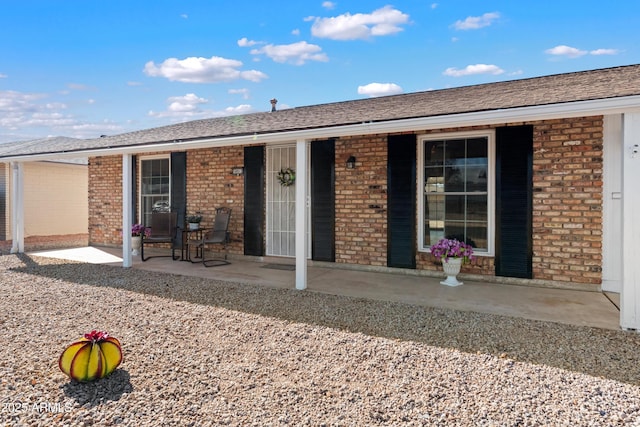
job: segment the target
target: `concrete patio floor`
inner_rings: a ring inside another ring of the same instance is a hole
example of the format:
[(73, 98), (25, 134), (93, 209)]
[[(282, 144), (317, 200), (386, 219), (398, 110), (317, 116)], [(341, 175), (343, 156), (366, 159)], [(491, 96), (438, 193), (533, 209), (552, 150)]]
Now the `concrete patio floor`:
[[(614, 330), (619, 330), (619, 295), (590, 291), (583, 291), (503, 284), (464, 280), (464, 285), (452, 288), (438, 283), (445, 277), (428, 277), (410, 274), (364, 271), (342, 268), (334, 263), (308, 267), (308, 291), (420, 305), (486, 313)], [(278, 258), (252, 259), (240, 257), (231, 259), (229, 265), (206, 268), (202, 264), (185, 261), (173, 261), (169, 258), (154, 258), (142, 263), (139, 256), (133, 256), (133, 268), (175, 274), (208, 278), (225, 281), (291, 289), (295, 288), (295, 272), (291, 269), (293, 260)], [(121, 248), (86, 247), (80, 248), (30, 252), (34, 255), (118, 266), (122, 265)]]

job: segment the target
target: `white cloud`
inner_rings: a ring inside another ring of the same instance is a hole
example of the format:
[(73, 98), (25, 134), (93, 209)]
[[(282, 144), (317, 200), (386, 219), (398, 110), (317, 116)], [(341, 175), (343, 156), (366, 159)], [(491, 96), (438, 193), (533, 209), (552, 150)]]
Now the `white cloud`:
[(616, 49), (597, 49), (589, 52), (592, 55), (598, 56), (601, 55), (617, 55), (620, 51)]
[(431, 9), (436, 9), (438, 7), (438, 3), (432, 3), (430, 6)]
[[(36, 93), (25, 93), (9, 90), (11, 91), (0, 91), (0, 127), (11, 130), (15, 130), (27, 126), (30, 121), (35, 120), (39, 120), (46, 115), (51, 115), (53, 106), (49, 104), (41, 102), (47, 95)], [(57, 109), (65, 109), (64, 104), (57, 104)], [(59, 119), (60, 114), (56, 113), (55, 119)]]
[(141, 86), (144, 85), (140, 82), (133, 81), (129, 81), (128, 83), (127, 81), (127, 86), (135, 87), (137, 86)]
[(69, 83), (68, 85), (67, 83), (67, 87), (72, 90), (86, 91), (87, 90), (92, 90), (96, 89), (92, 87), (85, 84), (77, 83)]
[(348, 13), (334, 17), (326, 18), (309, 18), (314, 20), (311, 31), (313, 36), (337, 40), (345, 40), (366, 39), (376, 36), (383, 36), (397, 33), (403, 31), (402, 24), (406, 24), (409, 19), (409, 15), (405, 14), (400, 11), (388, 5), (369, 14), (358, 13), (353, 15)]
[(80, 138), (85, 137), (93, 137), (104, 134), (122, 132), (122, 127), (116, 123), (112, 121), (108, 120), (104, 120), (96, 123), (77, 123), (70, 126), (70, 128), (74, 133), (74, 137)]
[(184, 19), (188, 19), (188, 14), (184, 13), (186, 14), (181, 14), (180, 17)]
[(620, 53), (620, 51), (616, 49), (597, 49), (589, 51), (576, 48), (565, 45), (560, 45), (544, 51), (547, 54), (560, 57), (562, 56), (573, 59), (581, 57), (587, 55), (599, 56), (604, 55), (616, 55)]
[[(266, 44), (263, 42), (252, 41), (245, 38), (238, 40), (238, 45), (242, 47), (249, 47), (257, 45), (265, 45), (258, 48), (254, 48), (249, 52), (253, 55), (264, 55), (279, 63), (289, 63), (297, 65), (302, 65), (309, 61), (314, 61), (325, 62), (329, 60), (326, 54), (322, 50), (320, 46), (302, 41), (285, 45)], [(299, 34), (299, 30), (293, 30), (294, 36)], [(253, 58), (257, 62), (259, 58)]]
[(227, 92), (230, 94), (238, 94), (242, 95), (242, 98), (245, 99), (249, 99), (250, 92), (249, 89), (245, 88), (241, 88), (243, 89), (231, 89)]
[(212, 83), (225, 82), (242, 79), (257, 82), (267, 78), (267, 75), (259, 71), (254, 70), (244, 71), (238, 69), (244, 64), (240, 61), (214, 56), (210, 58), (196, 57), (189, 57), (182, 60), (175, 58), (169, 58), (157, 66), (152, 60), (146, 63), (144, 69), (144, 73), (152, 77), (163, 77), (173, 81), (177, 81), (189, 83)]
[(246, 104), (242, 104), (235, 107), (229, 107), (225, 108), (224, 113), (224, 115), (240, 115), (250, 113), (254, 111), (253, 107), (250, 105)]
[(490, 25), (501, 16), (498, 12), (492, 12), (490, 13), (486, 13), (480, 16), (475, 16), (477, 17), (470, 16), (463, 20), (459, 20), (454, 23), (453, 26), (456, 30), (473, 30), (482, 28)]
[(167, 109), (172, 112), (181, 113), (197, 111), (198, 109), (198, 105), (208, 103), (207, 99), (199, 97), (192, 93), (190, 93), (183, 96), (177, 96), (168, 98), (169, 105)]
[(331, 1), (325, 1), (322, 3), (322, 7), (326, 9), (331, 10), (335, 8), (336, 7), (336, 3)]
[(392, 83), (371, 83), (366, 85), (358, 87), (358, 94), (363, 95), (367, 95), (371, 97), (376, 97), (381, 96), (398, 94), (403, 92), (403, 89), (399, 85)]
[(45, 104), (44, 103), (44, 108), (46, 108), (48, 110), (60, 110), (67, 109), (67, 105), (63, 103), (59, 102), (49, 102)]
[[(68, 106), (63, 103), (49, 100), (49, 95), (41, 93), (26, 93), (14, 91), (0, 91), (0, 138), (0, 142), (41, 138), (46, 135), (63, 135), (80, 138), (87, 137), (94, 137), (98, 134), (121, 131), (121, 127), (115, 123), (107, 121), (95, 123), (84, 121), (72, 113), (68, 112)], [(89, 99), (87, 102), (90, 106), (94, 101)]]
[(8, 75), (6, 74), (0, 73), (0, 78), (8, 78)]
[(249, 52), (254, 55), (258, 55), (263, 54), (270, 58), (274, 61), (280, 63), (291, 63), (297, 65), (302, 65), (308, 61), (317, 61), (324, 62), (328, 61), (327, 55), (323, 52), (320, 46), (303, 41), (285, 45), (274, 45), (270, 44), (257, 49), (253, 49)]
[(486, 74), (497, 75), (503, 74), (504, 70), (495, 65), (481, 64), (475, 64), (473, 65), (469, 65), (463, 69), (459, 69), (451, 67), (446, 69), (443, 73), (443, 75), (454, 77), (460, 77), (472, 75)]
[(587, 51), (564, 45), (559, 45), (555, 47), (547, 50), (546, 49), (545, 53), (556, 56), (565, 56), (571, 58), (575, 58), (583, 56), (587, 54)]
[(300, 34), (300, 30), (299, 29), (296, 29), (292, 30), (291, 34), (297, 36), (301, 35)]
[(252, 40), (249, 40), (249, 39), (245, 37), (243, 38), (238, 40), (237, 42), (238, 46), (243, 47), (250, 47), (259, 44), (263, 44), (265, 43), (256, 41)]
[(219, 111), (208, 109), (203, 109), (202, 106), (209, 103), (207, 99), (200, 97), (193, 93), (189, 93), (182, 96), (175, 96), (167, 98), (167, 108), (163, 111), (149, 111), (148, 115), (152, 117), (164, 119), (167, 118), (175, 122), (207, 118), (220, 117), (247, 113), (254, 111), (250, 105), (244, 104), (234, 107), (228, 107), (223, 110)]

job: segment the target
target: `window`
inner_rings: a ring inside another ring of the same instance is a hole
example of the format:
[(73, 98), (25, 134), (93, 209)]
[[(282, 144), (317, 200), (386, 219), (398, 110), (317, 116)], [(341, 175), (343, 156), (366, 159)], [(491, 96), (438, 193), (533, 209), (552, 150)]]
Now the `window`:
[(170, 212), (170, 161), (168, 157), (162, 157), (160, 158), (146, 158), (141, 160), (140, 186), (141, 212), (141, 222), (146, 225), (150, 224), (150, 214), (153, 212)]
[(493, 250), (492, 238), (493, 228), (493, 182), (492, 175), (494, 144), (493, 133), (469, 133), (423, 136), (419, 146), (419, 188), (421, 192), (418, 202), (419, 206), (419, 250), (429, 252), (429, 247), (442, 238), (455, 238), (473, 245), (476, 253), (490, 254)]

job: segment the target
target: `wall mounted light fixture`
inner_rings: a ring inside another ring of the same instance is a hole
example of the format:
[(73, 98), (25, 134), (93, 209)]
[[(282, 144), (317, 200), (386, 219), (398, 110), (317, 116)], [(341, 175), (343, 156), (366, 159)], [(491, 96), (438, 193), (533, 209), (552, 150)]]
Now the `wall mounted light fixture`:
[(356, 158), (352, 155), (347, 159), (346, 164), (346, 168), (349, 169), (354, 169), (356, 164)]

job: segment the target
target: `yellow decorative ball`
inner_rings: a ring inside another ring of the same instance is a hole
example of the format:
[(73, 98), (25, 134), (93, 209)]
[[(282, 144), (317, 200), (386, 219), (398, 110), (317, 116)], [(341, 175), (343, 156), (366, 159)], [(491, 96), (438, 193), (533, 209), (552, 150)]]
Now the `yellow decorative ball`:
[(117, 339), (108, 335), (108, 333), (94, 330), (70, 345), (64, 350), (59, 359), (59, 366), (62, 371), (72, 379), (83, 382), (86, 382), (105, 377), (115, 370), (123, 360), (121, 345)]

